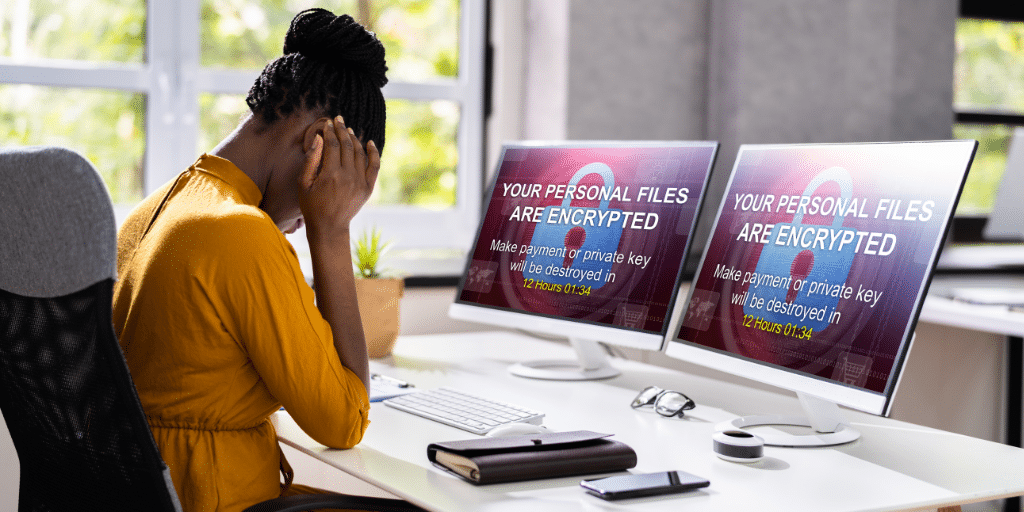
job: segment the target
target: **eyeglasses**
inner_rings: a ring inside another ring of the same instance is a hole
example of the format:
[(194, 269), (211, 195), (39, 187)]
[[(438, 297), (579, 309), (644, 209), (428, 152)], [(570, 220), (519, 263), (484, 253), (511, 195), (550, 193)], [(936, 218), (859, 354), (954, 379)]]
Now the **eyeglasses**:
[(685, 411), (693, 409), (695, 405), (694, 401), (682, 393), (670, 390), (664, 390), (656, 386), (649, 386), (640, 392), (631, 404), (632, 408), (637, 409), (653, 405), (656, 412), (661, 415), (667, 417), (672, 417), (676, 416), (683, 417)]

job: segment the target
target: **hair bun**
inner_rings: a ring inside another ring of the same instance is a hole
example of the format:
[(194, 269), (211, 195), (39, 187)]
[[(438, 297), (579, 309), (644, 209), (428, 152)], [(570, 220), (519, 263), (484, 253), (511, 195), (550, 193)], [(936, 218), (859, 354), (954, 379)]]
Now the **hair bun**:
[(301, 12), (294, 17), (285, 38), (283, 54), (298, 53), (306, 57), (335, 66), (359, 71), (367, 75), (379, 88), (387, 84), (384, 46), (373, 33), (367, 30), (348, 15), (336, 16), (329, 11), (321, 8), (313, 8)]

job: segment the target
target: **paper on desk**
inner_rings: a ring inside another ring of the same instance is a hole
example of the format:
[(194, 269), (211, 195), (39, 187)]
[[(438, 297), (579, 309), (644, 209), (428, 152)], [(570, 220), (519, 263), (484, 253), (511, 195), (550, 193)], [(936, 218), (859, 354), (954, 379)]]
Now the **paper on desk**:
[(369, 396), (371, 402), (379, 402), (394, 397), (403, 395), (417, 391), (415, 387), (403, 387), (393, 382), (387, 380), (371, 379), (371, 383)]

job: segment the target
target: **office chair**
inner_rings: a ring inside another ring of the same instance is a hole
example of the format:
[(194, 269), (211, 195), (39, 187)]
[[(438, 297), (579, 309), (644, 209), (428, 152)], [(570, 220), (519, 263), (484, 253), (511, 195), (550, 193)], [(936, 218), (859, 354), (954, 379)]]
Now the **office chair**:
[[(0, 405), (20, 460), (19, 510), (36, 512), (102, 508), (114, 511), (181, 511), (181, 506), (146, 420), (111, 323), (112, 289), (116, 274), (116, 226), (111, 202), (101, 177), (87, 160), (70, 150), (48, 147), (0, 149)], [(423, 510), (399, 500), (332, 494), (278, 498), (249, 507), (248, 512), (295, 511), (325, 507), (381, 511), (416, 511)]]

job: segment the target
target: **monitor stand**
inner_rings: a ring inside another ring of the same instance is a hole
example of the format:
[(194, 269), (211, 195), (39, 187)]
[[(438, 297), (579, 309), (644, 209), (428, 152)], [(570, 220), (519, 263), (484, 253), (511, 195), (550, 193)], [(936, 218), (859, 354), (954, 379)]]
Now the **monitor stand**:
[(594, 340), (569, 337), (569, 342), (576, 352), (577, 360), (540, 360), (517, 363), (509, 367), (510, 373), (517, 376), (536, 379), (576, 381), (605, 379), (617, 376), (622, 373), (611, 365), (603, 347)]
[(796, 434), (756, 431), (756, 435), (764, 439), (765, 445), (789, 447), (809, 447), (838, 445), (854, 441), (860, 437), (860, 432), (845, 425), (840, 409), (836, 403), (799, 392), (796, 392), (807, 417), (775, 415), (746, 416), (718, 424), (716, 430), (724, 430), (741, 429), (760, 426), (779, 425), (799, 426), (812, 428), (816, 433), (803, 435)]

